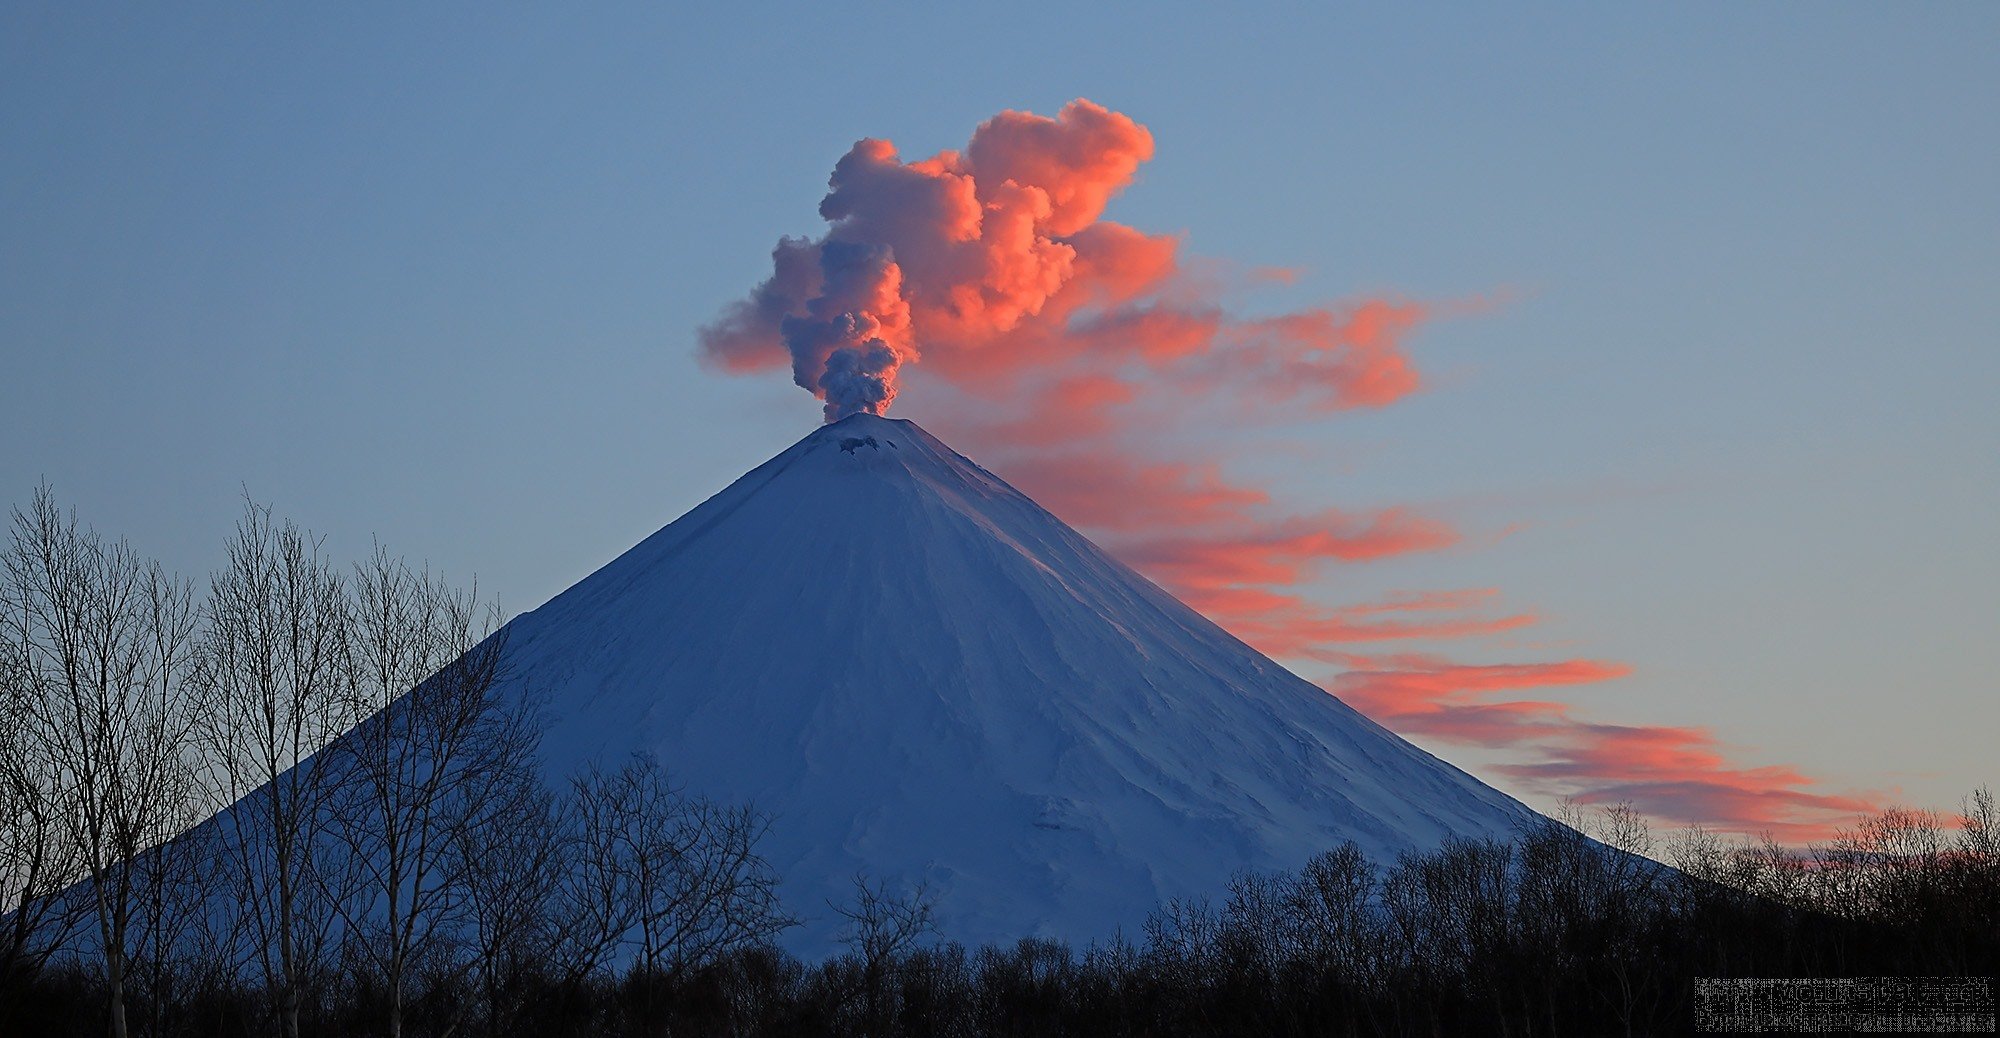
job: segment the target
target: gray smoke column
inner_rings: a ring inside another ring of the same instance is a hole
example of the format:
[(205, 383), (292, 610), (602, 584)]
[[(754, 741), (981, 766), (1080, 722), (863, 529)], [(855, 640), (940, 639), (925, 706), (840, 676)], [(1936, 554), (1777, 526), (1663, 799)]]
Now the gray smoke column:
[(887, 245), (827, 240), (818, 247), (821, 282), (819, 293), (805, 304), (806, 315), (780, 317), (780, 335), (791, 356), (794, 382), (825, 400), (824, 415), (829, 422), (858, 412), (882, 414), (895, 397), (895, 374), (905, 359), (911, 358), (909, 309), (902, 296), (901, 273)]

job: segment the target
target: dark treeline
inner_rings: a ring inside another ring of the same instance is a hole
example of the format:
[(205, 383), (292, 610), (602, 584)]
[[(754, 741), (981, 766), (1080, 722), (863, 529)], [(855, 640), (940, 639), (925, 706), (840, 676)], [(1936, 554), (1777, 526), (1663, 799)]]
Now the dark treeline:
[(795, 907), (840, 918), (843, 952), (805, 963), (776, 946), (794, 922), (757, 847), (767, 822), (754, 810), (690, 793), (646, 757), (549, 786), (537, 759), (541, 720), (476, 599), (379, 551), (355, 567), (332, 566), (312, 538), (249, 507), (220, 570), (200, 592), (59, 512), (45, 490), (15, 520), (0, 560), (0, 1035), (696, 1035), (1659, 1034), (1690, 1030), (1695, 977), (1992, 976), (2000, 965), (2000, 824), (1991, 794), (1976, 791), (1957, 818), (1897, 809), (1870, 817), (1828, 843), (1801, 850), (1686, 831), (1658, 844), (1635, 813), (1619, 806), (1534, 825), (1507, 841), (1459, 841), (1379, 867), (1349, 845), (1329, 850), (1291, 874), (1242, 874), (1211, 899), (1167, 903), (1134, 931), (1080, 949), (1044, 940), (967, 950), (936, 929), (931, 894), (859, 877), (846, 903)]
[[(1460, 842), (1377, 869), (1349, 845), (1319, 856), (1295, 874), (1241, 875), (1217, 901), (1173, 902), (1152, 915), (1135, 942), (1116, 938), (1081, 951), (1043, 939), (972, 950), (937, 939), (924, 898), (863, 885), (845, 913), (847, 951), (811, 965), (757, 940), (712, 945), (677, 961), (637, 959), (617, 966), (534, 941), (495, 948), (462, 938), (432, 946), (411, 972), (402, 1027), (421, 1035), (1256, 1035), (1679, 1034), (1691, 1030), (1693, 977), (1992, 976), (2000, 962), (2000, 881), (1991, 796), (1979, 793), (1956, 828), (1925, 812), (1892, 811), (1869, 819), (1840, 839), (1806, 852), (1755, 844), (1726, 845), (1701, 832), (1684, 833), (1661, 849), (1676, 870), (1606, 848), (1555, 821), (1506, 842)], [(272, 1033), (281, 1001), (253, 971), (195, 954), (133, 970), (148, 979), (129, 993), (144, 1034), (247, 1035)], [(97, 1035), (105, 1028), (106, 977), (95, 963), (61, 960), (18, 980), (9, 997), (17, 1034)], [(392, 999), (380, 966), (364, 954), (340, 950), (299, 1008), (301, 1035), (385, 1034)], [(1633, 816), (1614, 809), (1584, 828), (1649, 849)], [(525, 927), (546, 934), (566, 928), (551, 918), (524, 918)], [(560, 897), (538, 911), (562, 911)]]

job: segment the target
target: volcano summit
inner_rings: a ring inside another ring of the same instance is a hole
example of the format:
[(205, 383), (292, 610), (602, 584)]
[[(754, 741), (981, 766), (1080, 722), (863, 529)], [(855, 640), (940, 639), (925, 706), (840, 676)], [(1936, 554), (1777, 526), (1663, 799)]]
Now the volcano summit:
[(1036, 935), (1083, 941), (1137, 925), (1162, 898), (1217, 893), (1234, 870), (1292, 868), (1347, 840), (1379, 860), (1458, 836), (1505, 835), (1531, 811), (1391, 733), (1230, 635), (1097, 547), (1022, 494), (910, 422), (861, 413), (822, 427), (508, 628), (513, 670), (550, 691), (544, 757), (552, 776), (649, 751), (695, 792), (750, 802), (774, 819), (761, 849), (782, 878), (785, 904), (807, 922), (785, 942), (801, 950), (824, 950), (838, 920), (824, 906), (847, 899), (854, 875), (929, 883), (943, 932), (968, 943)]

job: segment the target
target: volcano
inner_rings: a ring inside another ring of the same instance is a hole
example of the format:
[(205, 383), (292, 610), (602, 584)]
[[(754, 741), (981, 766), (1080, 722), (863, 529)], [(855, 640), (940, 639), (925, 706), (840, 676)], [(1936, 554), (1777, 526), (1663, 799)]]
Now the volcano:
[(1096, 546), (1024, 495), (910, 422), (860, 414), (823, 426), (508, 628), (513, 671), (547, 691), (546, 768), (559, 779), (590, 763), (614, 766), (632, 752), (651, 753), (692, 791), (751, 804), (773, 819), (762, 850), (781, 878), (786, 907), (806, 920), (784, 942), (802, 952), (826, 951), (856, 876), (929, 885), (942, 932), (967, 943), (1045, 936), (1082, 942), (1134, 927), (1164, 898), (1218, 894), (1233, 871), (1290, 868), (1347, 840), (1378, 861), (1457, 837), (1503, 836), (1534, 815), (1519, 803), (1403, 740), (1229, 634)]

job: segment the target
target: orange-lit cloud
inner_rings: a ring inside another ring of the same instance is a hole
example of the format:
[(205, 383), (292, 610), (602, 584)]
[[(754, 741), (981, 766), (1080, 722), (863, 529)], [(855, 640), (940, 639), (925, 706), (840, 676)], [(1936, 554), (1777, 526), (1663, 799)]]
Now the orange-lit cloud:
[(1114, 430), (1114, 410), (1132, 401), (1138, 393), (1130, 381), (1108, 373), (1084, 372), (1045, 381), (1014, 409), (998, 415), (978, 435), (1019, 448), (1028, 447), (1038, 451), (1078, 441), (1099, 441)]
[(1501, 772), (1545, 791), (1570, 793), (1583, 803), (1627, 803), (1658, 820), (1751, 834), (1769, 832), (1784, 842), (1799, 843), (1828, 839), (1862, 815), (1880, 810), (1885, 802), (1881, 797), (1815, 792), (1818, 781), (1788, 766), (1744, 767), (1730, 762), (1710, 732), (1702, 728), (1577, 724), (1539, 747), (1539, 760), (1499, 766)]
[(1328, 681), (1327, 690), (1394, 730), (1463, 744), (1517, 749), (1530, 760), (1499, 765), (1497, 770), (1536, 791), (1598, 804), (1628, 803), (1657, 820), (1748, 834), (1768, 832), (1792, 843), (1824, 839), (1860, 814), (1880, 809), (1880, 798), (1818, 792), (1816, 780), (1790, 767), (1745, 767), (1732, 764), (1710, 731), (1702, 728), (1605, 724), (1581, 720), (1569, 704), (1545, 699), (1492, 698), (1497, 694), (1608, 681), (1630, 674), (1630, 666), (1584, 659), (1529, 664), (1465, 665), (1421, 655), (1348, 659), (1356, 667)]
[[(1242, 519), (1249, 508), (1269, 502), (1268, 492), (1224, 480), (1216, 463), (1151, 462), (1111, 452), (1070, 451), (1034, 457), (1010, 456), (1003, 460), (991, 452), (1009, 480), (1048, 509), (1074, 525), (1101, 531), (1136, 531), (1195, 528)], [(977, 436), (968, 441), (977, 448)]]
[(1450, 546), (1459, 540), (1459, 533), (1447, 524), (1397, 507), (1362, 514), (1333, 510), (1261, 524), (1254, 528), (1208, 536), (1177, 536), (1121, 541), (1120, 556), (1178, 587), (1210, 587), (1240, 585), (1295, 585), (1312, 574), (1320, 563), (1366, 561)]
[[(1052, 117), (1006, 111), (978, 126), (964, 149), (906, 161), (888, 140), (861, 139), (836, 163), (819, 210), (828, 227), (819, 239), (782, 239), (773, 251), (771, 276), (700, 333), (702, 357), (731, 374), (790, 367), (795, 382), (825, 401), (827, 419), (890, 407), (907, 377), (949, 396), (951, 406), (925, 414), (926, 422), (1068, 522), (1245, 641), (1278, 658), (1325, 661), (1349, 668), (1327, 684), (1332, 692), (1398, 731), (1515, 753), (1501, 772), (1533, 789), (1596, 801), (1627, 799), (1660, 819), (1810, 836), (1836, 812), (1866, 808), (1862, 799), (1815, 792), (1816, 781), (1791, 769), (1735, 766), (1700, 729), (1610, 725), (1583, 720), (1554, 690), (1622, 678), (1628, 665), (1585, 659), (1479, 665), (1441, 659), (1430, 646), (1489, 637), (1535, 624), (1533, 612), (1498, 608), (1495, 589), (1413, 592), (1346, 604), (1320, 600), (1345, 566), (1383, 563), (1414, 553), (1491, 547), (1505, 532), (1473, 531), (1409, 506), (1305, 510), (1287, 505), (1283, 488), (1240, 477), (1221, 437), (1176, 438), (1193, 414), (1239, 426), (1385, 408), (1425, 387), (1406, 342), (1429, 322), (1490, 311), (1501, 299), (1428, 301), (1371, 296), (1283, 312), (1247, 314), (1234, 305), (1236, 290), (1299, 280), (1293, 268), (1252, 268), (1232, 285), (1220, 264), (1187, 257), (1181, 236), (1151, 233), (1101, 218), (1154, 152), (1152, 133), (1130, 117), (1079, 99)], [(1422, 644), (1426, 652), (1357, 654), (1357, 645)]]
[(1630, 666), (1584, 659), (1524, 664), (1468, 665), (1419, 657), (1401, 660), (1356, 660), (1372, 666), (1354, 668), (1331, 679), (1326, 688), (1349, 704), (1395, 730), (1490, 746), (1506, 746), (1563, 733), (1569, 725), (1567, 705), (1535, 700), (1491, 702), (1480, 698), (1490, 693), (1600, 682), (1626, 676)]
[(1252, 645), (1275, 657), (1344, 662), (1348, 654), (1342, 646), (1396, 640), (1452, 640), (1492, 635), (1527, 627), (1537, 620), (1528, 613), (1485, 615), (1462, 612), (1428, 616), (1419, 611), (1386, 610), (1380, 602), (1328, 607), (1311, 602), (1303, 595), (1256, 588), (1178, 589), (1180, 597)]
[(1257, 368), (1251, 376), (1265, 401), (1304, 398), (1320, 409), (1377, 408), (1387, 406), (1419, 389), (1420, 377), (1401, 347), (1401, 339), (1428, 316), (1428, 309), (1419, 303), (1368, 299), (1341, 310), (1321, 308), (1243, 323), (1228, 330), (1234, 341), (1231, 357), (1249, 354)]
[(978, 126), (966, 148), (906, 162), (886, 139), (861, 139), (836, 163), (819, 210), (829, 228), (819, 240), (785, 239), (774, 249), (772, 276), (700, 333), (702, 354), (725, 371), (744, 372), (790, 362), (797, 384), (827, 401), (829, 420), (854, 411), (885, 411), (896, 395), (901, 365), (922, 361), (952, 380), (1012, 379), (1028, 371), (1063, 384), (1076, 377), (1109, 377), (1107, 366), (1130, 364), (1229, 384), (1276, 402), (1297, 400), (1314, 409), (1381, 407), (1417, 389), (1420, 379), (1400, 348), (1401, 337), (1427, 316), (1421, 303), (1374, 300), (1250, 319), (1230, 316), (1181, 262), (1178, 239), (1099, 220), (1103, 209), (1153, 154), (1150, 131), (1124, 115), (1078, 99), (1052, 117), (1007, 111)]

